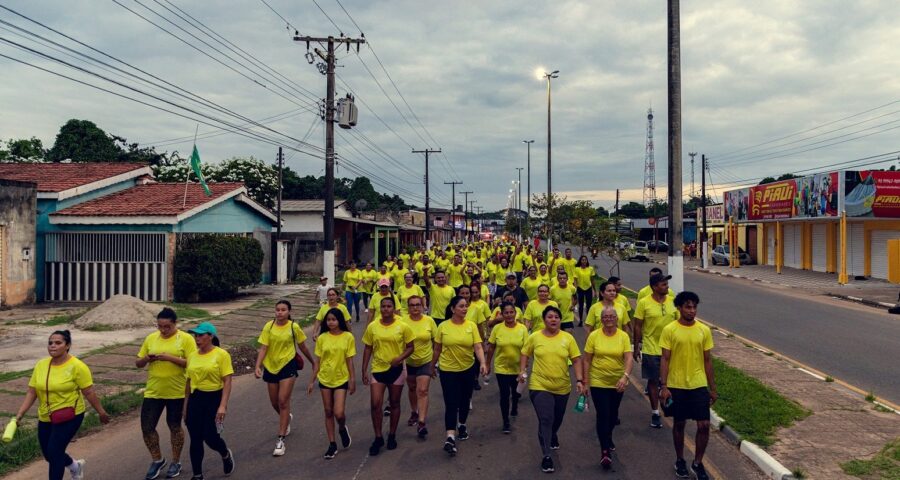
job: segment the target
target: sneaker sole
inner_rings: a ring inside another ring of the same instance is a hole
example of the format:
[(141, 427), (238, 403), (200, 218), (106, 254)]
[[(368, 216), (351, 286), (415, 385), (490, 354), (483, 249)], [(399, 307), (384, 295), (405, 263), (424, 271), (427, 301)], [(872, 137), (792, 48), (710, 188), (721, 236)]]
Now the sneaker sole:
[(159, 471), (157, 471), (156, 475), (152, 476), (145, 476), (145, 480), (154, 480), (158, 478), (161, 474), (162, 469), (167, 465), (167, 462), (164, 460), (162, 464), (159, 468)]
[(337, 454), (336, 452), (334, 455), (324, 455), (323, 457), (324, 459), (329, 460), (334, 459)]
[(444, 447), (444, 451), (448, 453), (451, 457), (456, 455), (457, 451), (456, 447), (451, 444), (445, 442)]
[(345, 428), (344, 432), (345, 431), (347, 439), (346, 445), (343, 444), (343, 437), (342, 440), (342, 445), (344, 449), (349, 448), (352, 444), (352, 437), (350, 436), (349, 429)]
[(678, 478), (691, 478), (690, 473), (686, 474), (687, 475), (682, 475), (678, 473), (677, 468), (675, 470), (675, 476)]

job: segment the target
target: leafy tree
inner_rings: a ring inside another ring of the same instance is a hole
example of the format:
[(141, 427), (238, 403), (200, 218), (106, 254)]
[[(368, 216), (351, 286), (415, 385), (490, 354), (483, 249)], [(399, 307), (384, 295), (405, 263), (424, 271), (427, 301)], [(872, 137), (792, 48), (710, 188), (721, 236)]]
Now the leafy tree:
[(75, 162), (113, 162), (117, 160), (121, 150), (116, 144), (113, 138), (91, 121), (72, 119), (64, 124), (57, 135), (53, 146), (47, 156), (50, 161), (57, 162), (68, 160)]
[(611, 214), (610, 213), (606, 208), (602, 206), (599, 206), (596, 208), (598, 215), (602, 216), (607, 217)]
[(179, 243), (174, 263), (174, 293), (177, 301), (186, 302), (219, 300), (236, 296), (239, 288), (259, 283), (264, 255), (259, 241), (253, 238), (223, 235), (205, 234), (185, 237)]
[(208, 181), (231, 182), (243, 182), (252, 198), (261, 204), (271, 209), (275, 207), (278, 191), (277, 171), (271, 166), (260, 160), (251, 156), (246, 158), (234, 157), (222, 161), (212, 173)]
[(759, 184), (760, 185), (773, 182), (793, 179), (801, 177), (792, 173), (785, 173), (776, 178), (770, 177), (766, 177), (761, 180)]
[(645, 206), (639, 203), (633, 201), (621, 206), (619, 210), (619, 214), (625, 217), (630, 218), (647, 218), (648, 216), (647, 210)]
[(38, 162), (43, 161), (47, 153), (43, 146), (42, 141), (34, 136), (28, 139), (9, 139), (7, 142), (7, 150), (0, 150), (0, 160), (6, 161), (25, 162)]

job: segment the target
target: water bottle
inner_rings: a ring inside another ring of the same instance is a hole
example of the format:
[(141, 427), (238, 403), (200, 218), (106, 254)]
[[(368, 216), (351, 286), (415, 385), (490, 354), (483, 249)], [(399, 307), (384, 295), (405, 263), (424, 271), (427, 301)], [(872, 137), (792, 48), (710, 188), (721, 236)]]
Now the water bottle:
[(516, 390), (519, 395), (523, 395), (527, 387), (527, 374), (523, 374), (522, 376), (524, 380), (523, 382), (518, 383), (517, 389)]
[(582, 413), (586, 410), (587, 406), (586, 397), (583, 395), (579, 395), (578, 399), (574, 408), (574, 411), (578, 413)]
[(2, 439), (4, 443), (9, 443), (12, 441), (17, 429), (17, 421), (15, 418), (11, 418), (5, 429), (3, 434)]
[(216, 421), (216, 426), (217, 434), (221, 435), (224, 431), (225, 425), (224, 427), (224, 422)]

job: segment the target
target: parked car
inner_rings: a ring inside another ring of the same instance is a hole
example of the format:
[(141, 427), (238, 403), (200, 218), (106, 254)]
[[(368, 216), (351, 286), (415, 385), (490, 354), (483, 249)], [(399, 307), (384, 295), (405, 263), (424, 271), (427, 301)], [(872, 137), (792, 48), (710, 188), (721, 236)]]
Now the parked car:
[(626, 237), (621, 237), (616, 243), (616, 248), (621, 249), (626, 249), (630, 247), (634, 244), (634, 240), (632, 238)]
[(649, 262), (649, 250), (647, 247), (647, 242), (643, 241), (637, 241), (627, 248), (628, 253), (626, 259), (626, 260), (631, 261), (635, 261)]
[[(730, 260), (729, 256), (730, 254), (730, 250), (728, 245), (719, 245), (712, 251), (711, 258), (712, 265), (728, 265)], [(752, 263), (751, 257), (742, 249), (738, 247), (738, 258), (741, 265), (747, 265)]]
[(649, 240), (647, 244), (649, 251), (658, 253), (663, 252), (668, 252), (669, 246), (667, 242), (663, 241)]

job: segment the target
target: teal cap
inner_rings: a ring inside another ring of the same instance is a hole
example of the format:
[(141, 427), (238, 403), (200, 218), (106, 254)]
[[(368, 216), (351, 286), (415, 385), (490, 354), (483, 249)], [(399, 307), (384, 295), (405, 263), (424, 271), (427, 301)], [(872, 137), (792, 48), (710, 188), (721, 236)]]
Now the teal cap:
[(217, 332), (215, 327), (212, 323), (208, 322), (203, 322), (192, 329), (188, 330), (189, 333), (200, 335), (201, 334), (209, 334), (213, 336), (217, 336)]

